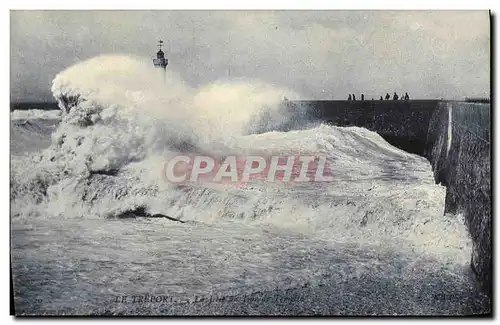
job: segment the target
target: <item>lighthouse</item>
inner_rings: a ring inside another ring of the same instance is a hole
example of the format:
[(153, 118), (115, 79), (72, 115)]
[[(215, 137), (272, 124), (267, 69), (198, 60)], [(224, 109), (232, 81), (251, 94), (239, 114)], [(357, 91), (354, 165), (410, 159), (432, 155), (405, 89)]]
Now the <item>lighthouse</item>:
[(158, 44), (159, 50), (156, 57), (157, 58), (153, 58), (153, 63), (155, 67), (156, 68), (160, 71), (163, 76), (164, 81), (165, 80), (166, 70), (166, 68), (168, 64), (168, 59), (165, 58), (165, 54), (162, 50), (163, 42), (162, 40), (159, 40)]

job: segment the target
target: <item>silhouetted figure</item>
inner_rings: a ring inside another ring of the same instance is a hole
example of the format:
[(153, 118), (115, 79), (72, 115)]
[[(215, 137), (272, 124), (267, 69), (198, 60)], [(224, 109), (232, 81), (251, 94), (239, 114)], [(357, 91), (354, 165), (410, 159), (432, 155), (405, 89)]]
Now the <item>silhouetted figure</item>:
[(405, 92), (404, 100), (405, 98), (405, 100), (409, 100), (409, 96), (407, 92)]
[(348, 101), (351, 101), (352, 99), (351, 94), (349, 94), (348, 99)]
[(393, 99), (394, 100), (398, 100), (399, 97), (396, 92), (394, 92)]
[(390, 95), (387, 93), (386, 92), (385, 100), (389, 100), (390, 99)]
[(380, 95), (380, 100), (384, 100), (382, 95), (381, 97)]
[(355, 94), (352, 94), (353, 101), (357, 100), (356, 99)]
[(361, 100), (364, 101), (365, 100), (364, 95), (365, 94), (361, 94)]

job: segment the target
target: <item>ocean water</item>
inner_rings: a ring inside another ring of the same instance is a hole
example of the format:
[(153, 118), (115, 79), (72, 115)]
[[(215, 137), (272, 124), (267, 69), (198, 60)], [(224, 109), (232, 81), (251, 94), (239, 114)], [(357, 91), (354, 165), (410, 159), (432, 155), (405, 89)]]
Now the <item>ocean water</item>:
[[(220, 81), (194, 89), (169, 71), (166, 81), (143, 59), (124, 56), (101, 56), (75, 65), (55, 76), (52, 91), (61, 111), (11, 112), (11, 227), (12, 261), (16, 314), (125, 314), (196, 315), (200, 314), (287, 315), (317, 314), (338, 315), (408, 314), (431, 315), (475, 314), (489, 311), (488, 299), (480, 292), (468, 266), (472, 244), (461, 215), (444, 215), (445, 188), (434, 183), (429, 161), (393, 147), (374, 132), (354, 127), (344, 128), (307, 122), (307, 108), (289, 113), (280, 103), (284, 95), (290, 99), (301, 97), (288, 90), (256, 80)], [(217, 157), (263, 154), (281, 156), (303, 154), (327, 157), (332, 171), (332, 182), (278, 183), (255, 181), (237, 186), (204, 183), (179, 186), (165, 182), (161, 174), (166, 161), (179, 154), (199, 154)], [(170, 297), (164, 302), (134, 302), (132, 296), (147, 295)], [(137, 216), (140, 208), (150, 214), (165, 214), (185, 222)], [(119, 218), (135, 214), (137, 218)]]

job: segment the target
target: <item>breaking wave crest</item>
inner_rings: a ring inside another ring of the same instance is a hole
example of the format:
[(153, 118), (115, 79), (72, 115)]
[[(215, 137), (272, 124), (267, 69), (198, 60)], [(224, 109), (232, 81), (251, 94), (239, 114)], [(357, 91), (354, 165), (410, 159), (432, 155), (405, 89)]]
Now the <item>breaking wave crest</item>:
[(59, 110), (49, 110), (35, 109), (32, 109), (28, 110), (14, 110), (10, 115), (11, 120), (20, 120), (37, 119), (41, 119), (46, 120), (44, 119), (52, 120), (59, 119), (61, 115), (61, 111)]

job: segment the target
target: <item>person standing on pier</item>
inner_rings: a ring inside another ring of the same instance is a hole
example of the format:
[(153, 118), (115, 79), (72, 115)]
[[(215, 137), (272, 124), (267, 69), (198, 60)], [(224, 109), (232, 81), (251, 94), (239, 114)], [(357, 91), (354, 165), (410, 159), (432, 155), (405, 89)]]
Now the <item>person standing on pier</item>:
[(348, 101), (351, 101), (352, 99), (351, 94), (349, 94), (348, 99)]
[(405, 98), (405, 100), (409, 100), (409, 96), (407, 92), (405, 92), (404, 100)]
[(393, 99), (394, 100), (398, 100), (399, 97), (396, 92), (394, 92)]
[(353, 101), (357, 100), (356, 99), (355, 94), (352, 94)]
[(364, 101), (364, 94), (361, 94), (361, 100)]
[(386, 92), (385, 100), (389, 100), (390, 99), (390, 95), (387, 93)]

